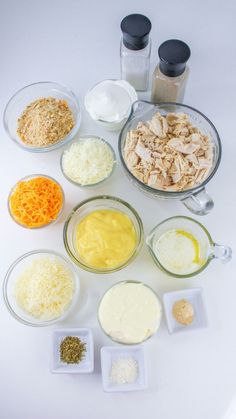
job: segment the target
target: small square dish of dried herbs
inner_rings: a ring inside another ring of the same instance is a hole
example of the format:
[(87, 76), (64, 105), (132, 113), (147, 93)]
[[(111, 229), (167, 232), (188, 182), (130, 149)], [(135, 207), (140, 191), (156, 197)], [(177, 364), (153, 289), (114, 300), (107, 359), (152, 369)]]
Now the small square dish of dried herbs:
[(53, 343), (52, 358), (51, 373), (63, 373), (67, 374), (74, 373), (89, 373), (93, 372), (94, 366), (94, 346), (92, 333), (90, 329), (84, 328), (75, 328), (71, 329), (58, 329), (53, 332)]

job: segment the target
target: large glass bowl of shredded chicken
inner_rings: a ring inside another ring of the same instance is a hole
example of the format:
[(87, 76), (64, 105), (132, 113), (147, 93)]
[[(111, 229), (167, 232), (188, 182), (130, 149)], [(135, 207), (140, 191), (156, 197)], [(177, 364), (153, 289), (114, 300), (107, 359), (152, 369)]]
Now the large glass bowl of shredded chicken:
[(209, 119), (200, 112), (190, 106), (174, 103), (162, 103), (155, 105), (149, 102), (139, 101), (134, 103), (129, 119), (121, 131), (119, 141), (119, 152), (121, 161), (126, 173), (132, 182), (143, 192), (155, 198), (181, 200), (189, 210), (198, 215), (203, 215), (209, 212), (213, 207), (213, 201), (205, 190), (205, 186), (215, 174), (221, 159), (221, 143), (217, 130)]
[(54, 82), (39, 82), (27, 86), (19, 90), (11, 97), (6, 106), (4, 113), (3, 120), (5, 129), (9, 137), (19, 146), (25, 150), (32, 152), (45, 152), (57, 149), (74, 138), (80, 128), (81, 114), (80, 107), (77, 99), (73, 92), (67, 88)]

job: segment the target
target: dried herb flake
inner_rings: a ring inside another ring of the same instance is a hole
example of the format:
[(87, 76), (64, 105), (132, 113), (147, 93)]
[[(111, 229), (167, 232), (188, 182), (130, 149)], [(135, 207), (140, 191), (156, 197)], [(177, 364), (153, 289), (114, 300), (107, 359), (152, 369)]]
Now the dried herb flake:
[(60, 345), (60, 361), (69, 364), (77, 364), (81, 362), (85, 355), (86, 349), (86, 343), (80, 340), (78, 337), (74, 336), (66, 336), (62, 341)]

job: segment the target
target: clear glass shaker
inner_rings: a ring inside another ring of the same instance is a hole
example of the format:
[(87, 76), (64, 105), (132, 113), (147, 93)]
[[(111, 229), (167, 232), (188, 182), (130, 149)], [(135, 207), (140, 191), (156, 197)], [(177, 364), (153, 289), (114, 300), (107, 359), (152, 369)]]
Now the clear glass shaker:
[(129, 82), (136, 90), (141, 91), (147, 90), (148, 86), (150, 65), (151, 43), (149, 36), (151, 29), (151, 22), (147, 17), (139, 14), (131, 14), (124, 18), (121, 23), (121, 28), (123, 35), (120, 48), (121, 72), (121, 78)]
[(151, 100), (153, 103), (168, 102), (173, 102), (182, 103), (189, 74), (189, 69), (186, 64), (190, 56), (191, 52), (187, 44), (182, 41), (174, 39), (170, 39), (161, 44), (158, 50), (160, 61), (153, 73), (152, 86)]

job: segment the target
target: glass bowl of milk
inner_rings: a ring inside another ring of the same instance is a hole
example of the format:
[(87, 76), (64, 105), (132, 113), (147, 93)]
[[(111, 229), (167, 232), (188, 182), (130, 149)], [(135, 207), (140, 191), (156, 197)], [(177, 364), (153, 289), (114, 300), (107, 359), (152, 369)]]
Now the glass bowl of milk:
[(232, 254), (231, 248), (227, 246), (216, 244), (208, 231), (201, 223), (189, 217), (183, 216), (174, 216), (163, 221), (154, 228), (146, 238), (146, 243), (149, 249), (150, 253), (158, 267), (168, 275), (179, 278), (187, 278), (198, 274), (204, 270), (213, 259), (218, 259), (224, 262), (230, 261)]
[(137, 94), (134, 88), (125, 80), (104, 80), (98, 83), (87, 92), (84, 101), (85, 107), (91, 118), (99, 125), (110, 131), (120, 130), (127, 120), (131, 112), (132, 104), (138, 100)]

